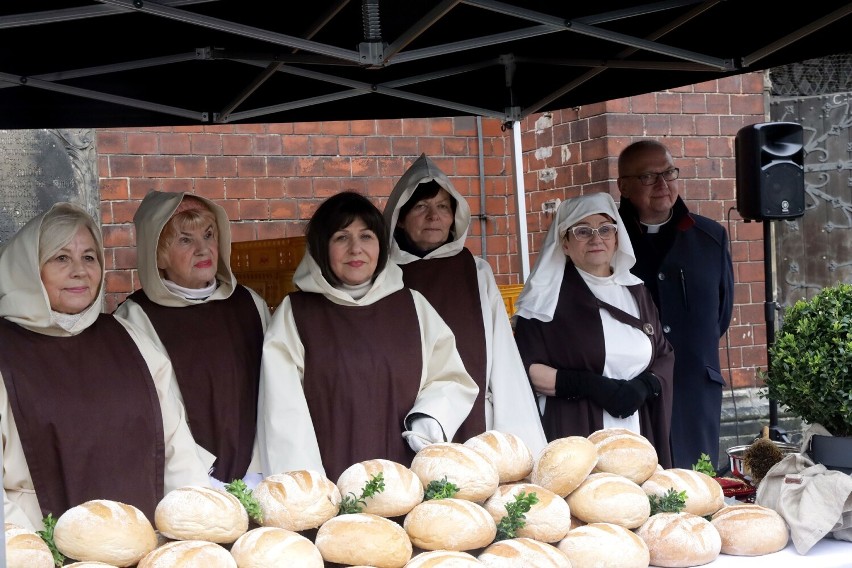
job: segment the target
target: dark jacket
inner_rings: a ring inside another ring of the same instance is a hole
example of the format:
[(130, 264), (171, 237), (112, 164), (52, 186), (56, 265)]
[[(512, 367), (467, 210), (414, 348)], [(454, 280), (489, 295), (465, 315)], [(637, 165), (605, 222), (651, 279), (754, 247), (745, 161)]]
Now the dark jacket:
[(672, 448), (675, 467), (690, 468), (704, 452), (709, 455), (714, 466), (718, 464), (718, 454), (723, 378), (720, 371), (719, 340), (727, 329), (731, 319), (733, 300), (733, 271), (726, 230), (722, 225), (708, 218), (690, 213), (679, 197), (673, 209), (673, 217), (656, 236), (648, 236), (639, 222), (637, 208), (627, 199), (622, 197), (619, 212), (626, 226), (637, 260), (631, 272), (643, 280), (650, 291), (659, 309), (663, 330), (674, 349), (674, 395), (672, 413)]

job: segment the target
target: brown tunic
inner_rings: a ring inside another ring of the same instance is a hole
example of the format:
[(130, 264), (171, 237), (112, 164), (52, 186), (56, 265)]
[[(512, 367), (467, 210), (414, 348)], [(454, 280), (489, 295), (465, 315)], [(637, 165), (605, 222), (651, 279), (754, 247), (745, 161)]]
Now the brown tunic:
[(212, 474), (216, 479), (226, 482), (243, 478), (251, 462), (256, 430), (260, 366), (262, 352), (263, 328), (255, 303), (247, 289), (238, 285), (229, 298), (186, 307), (165, 307), (150, 301), (141, 289), (130, 296), (146, 313), (170, 357), (181, 391), (191, 431), (197, 443), (217, 457)]
[[(580, 369), (602, 374), (605, 362), (605, 347), (599, 303), (572, 263), (567, 261), (553, 320), (549, 322), (517, 317), (515, 338), (526, 369), (533, 363), (542, 363), (558, 369)], [(640, 431), (656, 448), (660, 464), (665, 468), (671, 467), (670, 431), (674, 353), (661, 330), (658, 313), (647, 289), (642, 284), (627, 287), (639, 306), (640, 316), (634, 326), (641, 328), (648, 323), (651, 330), (652, 358), (647, 370), (654, 372), (660, 379), (662, 390), (660, 396), (650, 400), (639, 409)], [(588, 398), (572, 399), (548, 397), (542, 422), (548, 441), (567, 436), (587, 436), (603, 427), (603, 409)]]
[(0, 367), (42, 514), (57, 517), (70, 508), (92, 499), (111, 499), (138, 507), (153, 523), (155, 507), (164, 494), (164, 435), (160, 403), (150, 372), (139, 350), (123, 326), (110, 315), (101, 314), (94, 324), (78, 335), (67, 337), (54, 337), (33, 332), (0, 318)]
[(404, 419), (413, 406), (419, 391), (422, 363), (419, 321), (410, 291), (402, 289), (370, 305), (362, 306), (344, 306), (333, 303), (321, 294), (294, 292), (290, 296), (295, 323), (305, 350), (304, 389), (326, 474), (334, 482), (349, 465), (371, 459), (387, 459), (409, 466), (414, 455), (402, 437)]
[(484, 402), (487, 389), (486, 384), (487, 361), (484, 325), (474, 256), (465, 247), (458, 254), (448, 257), (422, 260), (400, 265), (402, 269), (406, 286), (418, 291), (427, 299), (454, 333), (457, 348), (466, 369), (480, 389), (470, 413), (455, 435), (454, 441), (462, 443), (468, 439), (484, 432), (486, 428)]

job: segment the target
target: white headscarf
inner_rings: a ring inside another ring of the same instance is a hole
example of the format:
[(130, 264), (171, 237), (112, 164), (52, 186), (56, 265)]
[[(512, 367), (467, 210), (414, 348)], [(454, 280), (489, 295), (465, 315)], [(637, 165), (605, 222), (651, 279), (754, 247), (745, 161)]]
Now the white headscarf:
[(611, 263), (613, 270), (613, 282), (626, 286), (644, 283), (643, 281), (630, 273), (636, 259), (625, 227), (613, 198), (607, 193), (602, 192), (568, 199), (560, 204), (533, 269), (516, 302), (516, 315), (529, 319), (537, 319), (547, 322), (552, 321), (557, 302), (567, 259), (561, 245), (562, 236), (569, 228), (590, 215), (603, 214), (610, 216), (615, 222), (617, 226), (618, 245)]

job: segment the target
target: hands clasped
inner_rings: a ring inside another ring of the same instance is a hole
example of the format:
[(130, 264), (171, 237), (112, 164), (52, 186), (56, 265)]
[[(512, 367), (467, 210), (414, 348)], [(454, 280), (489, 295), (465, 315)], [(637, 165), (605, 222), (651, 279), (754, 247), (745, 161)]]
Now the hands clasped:
[(557, 374), (556, 395), (572, 398), (588, 397), (614, 417), (625, 418), (636, 412), (648, 399), (659, 395), (661, 388), (658, 377), (649, 371), (645, 371), (633, 379), (627, 380), (619, 380), (586, 371), (566, 370), (559, 370)]

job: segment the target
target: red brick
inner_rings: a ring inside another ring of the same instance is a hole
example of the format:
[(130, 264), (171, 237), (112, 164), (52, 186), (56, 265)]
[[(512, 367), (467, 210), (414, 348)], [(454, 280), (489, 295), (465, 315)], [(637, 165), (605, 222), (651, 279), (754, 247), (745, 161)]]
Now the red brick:
[(224, 178), (225, 188), (225, 194), (227, 199), (252, 199), (256, 197), (254, 180), (251, 178), (246, 179), (238, 178)]
[(372, 120), (360, 120), (358, 121), (354, 121), (350, 123), (350, 134), (355, 135), (369, 136), (376, 134), (376, 123)]
[(224, 155), (248, 155), (252, 154), (253, 137), (248, 135), (229, 135), (222, 137), (222, 147)]
[(338, 155), (338, 138), (330, 136), (312, 136), (309, 141), (310, 145), (311, 155), (317, 155), (334, 156)]
[(126, 143), (126, 132), (121, 130), (106, 129), (96, 131), (96, 140), (97, 150), (100, 155), (126, 153), (127, 146)]
[(143, 160), (142, 156), (110, 156), (110, 172), (113, 177), (138, 177), (142, 176), (143, 169), (142, 168)]
[(175, 156), (174, 161), (175, 171), (175, 175), (183, 177), (202, 177), (207, 175), (207, 161), (205, 157), (201, 156)]
[(325, 135), (330, 135), (335, 137), (340, 136), (345, 136), (351, 133), (350, 126), (350, 122), (344, 121), (334, 121), (330, 122), (321, 122), (321, 133)]
[(202, 155), (222, 155), (222, 145), (221, 136), (214, 134), (194, 134), (191, 138), (191, 150), (193, 154)]
[(147, 132), (129, 132), (127, 135), (127, 144), (128, 152), (132, 154), (157, 154), (159, 150), (158, 140), (159, 136), (155, 133)]

